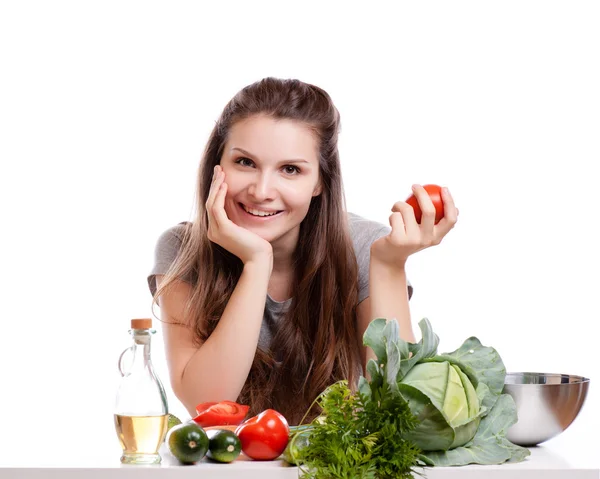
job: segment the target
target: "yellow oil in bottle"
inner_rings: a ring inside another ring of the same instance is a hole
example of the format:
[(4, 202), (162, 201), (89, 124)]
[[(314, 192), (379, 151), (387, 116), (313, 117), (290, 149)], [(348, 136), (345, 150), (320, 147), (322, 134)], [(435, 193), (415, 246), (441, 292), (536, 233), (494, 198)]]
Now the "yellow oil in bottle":
[(114, 418), (116, 431), (123, 450), (123, 456), (120, 458), (122, 463), (145, 464), (160, 463), (161, 459), (158, 451), (164, 439), (166, 433), (168, 422), (168, 415), (154, 416), (126, 416), (114, 414)]

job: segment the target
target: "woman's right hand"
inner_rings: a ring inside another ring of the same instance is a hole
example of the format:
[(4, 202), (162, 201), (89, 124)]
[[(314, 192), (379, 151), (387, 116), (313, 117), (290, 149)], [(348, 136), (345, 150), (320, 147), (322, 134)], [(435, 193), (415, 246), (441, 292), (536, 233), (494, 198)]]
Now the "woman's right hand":
[(256, 234), (245, 228), (238, 226), (229, 219), (224, 207), (227, 189), (225, 181), (225, 174), (221, 166), (217, 165), (214, 170), (213, 178), (207, 201), (205, 205), (208, 216), (208, 239), (224, 248), (239, 258), (245, 264), (251, 261), (268, 259), (272, 262), (273, 251), (270, 243)]

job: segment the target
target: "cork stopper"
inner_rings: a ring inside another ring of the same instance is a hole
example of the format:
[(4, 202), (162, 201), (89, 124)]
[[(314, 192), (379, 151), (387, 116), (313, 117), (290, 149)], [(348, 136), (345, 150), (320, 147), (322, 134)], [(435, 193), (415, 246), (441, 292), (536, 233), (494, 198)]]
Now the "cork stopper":
[(142, 319), (132, 319), (131, 322), (131, 328), (134, 329), (150, 329), (152, 326), (152, 319), (150, 318), (144, 318)]

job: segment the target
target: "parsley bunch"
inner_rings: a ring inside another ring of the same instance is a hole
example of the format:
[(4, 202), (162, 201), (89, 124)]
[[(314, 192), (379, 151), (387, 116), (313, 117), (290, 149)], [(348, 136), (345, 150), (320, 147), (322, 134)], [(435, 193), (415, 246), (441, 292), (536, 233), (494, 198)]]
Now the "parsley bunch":
[[(406, 434), (415, 429), (418, 423), (409, 406), (398, 390), (395, 379), (399, 364), (393, 352), (388, 360), (388, 354), (378, 356), (378, 361), (370, 361), (367, 367), (372, 379), (360, 378), (358, 392), (352, 392), (346, 380), (337, 382), (326, 389), (316, 400), (323, 413), (300, 433), (308, 435), (308, 445), (300, 451), (298, 461), (305, 478), (312, 479), (369, 479), (412, 478), (413, 468), (419, 464), (420, 449), (406, 438)], [(393, 337), (399, 333), (392, 325), (384, 331)]]

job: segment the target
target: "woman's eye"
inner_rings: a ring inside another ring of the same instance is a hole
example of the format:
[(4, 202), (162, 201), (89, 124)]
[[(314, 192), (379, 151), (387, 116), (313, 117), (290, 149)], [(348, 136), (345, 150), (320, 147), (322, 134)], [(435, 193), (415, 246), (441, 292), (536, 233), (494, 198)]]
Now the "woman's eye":
[[(300, 173), (302, 171), (297, 166), (291, 165), (287, 165), (283, 167), (286, 174), (291, 175), (295, 175)], [(249, 166), (249, 167), (253, 166), (253, 161), (247, 158), (243, 157), (241, 157), (235, 161), (236, 164), (240, 164), (242, 166)]]
[(249, 166), (251, 165), (246, 165), (245, 162), (253, 163), (252, 162), (250, 159), (242, 157), (237, 160), (236, 163), (241, 164), (243, 166)]
[(284, 167), (284, 171), (285, 169), (286, 173), (291, 174), (291, 175), (300, 173), (300, 169), (297, 167), (292, 165), (288, 165)]

